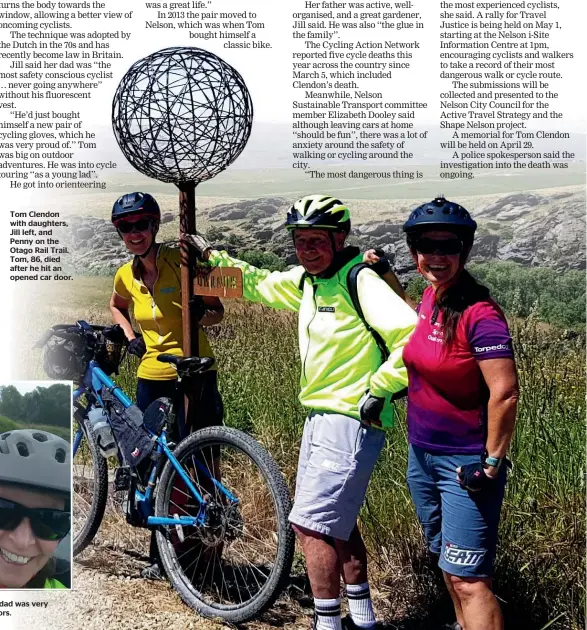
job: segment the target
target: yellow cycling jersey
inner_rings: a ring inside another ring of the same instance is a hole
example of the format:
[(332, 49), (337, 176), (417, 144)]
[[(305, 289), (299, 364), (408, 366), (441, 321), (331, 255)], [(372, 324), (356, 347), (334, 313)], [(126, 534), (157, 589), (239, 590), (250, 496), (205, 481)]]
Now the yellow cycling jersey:
[[(147, 350), (141, 361), (138, 371), (138, 377), (153, 380), (171, 380), (177, 378), (177, 372), (171, 365), (157, 361), (157, 354), (166, 353), (183, 356), (183, 347), (180, 267), (180, 250), (160, 244), (157, 255), (158, 276), (154, 284), (152, 295), (141, 279), (138, 258), (118, 268), (114, 281), (114, 292), (124, 299), (132, 300), (134, 317), (144, 338)], [(200, 356), (210, 357), (214, 356), (205, 333), (200, 326), (199, 331), (199, 340)]]

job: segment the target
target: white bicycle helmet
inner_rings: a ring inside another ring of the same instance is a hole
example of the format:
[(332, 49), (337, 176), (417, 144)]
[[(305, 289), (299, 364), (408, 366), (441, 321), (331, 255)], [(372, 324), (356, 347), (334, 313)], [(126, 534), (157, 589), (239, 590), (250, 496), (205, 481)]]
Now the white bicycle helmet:
[(70, 495), (71, 489), (71, 445), (65, 440), (51, 433), (39, 430), (22, 429), (5, 432), (0, 435), (0, 483), (4, 482), (54, 492)]
[(295, 202), (287, 214), (286, 227), (289, 230), (304, 228), (317, 228), (326, 229), (332, 231), (342, 231), (348, 234), (351, 226), (349, 208), (338, 199), (330, 196), (318, 194), (314, 194), (302, 198)]

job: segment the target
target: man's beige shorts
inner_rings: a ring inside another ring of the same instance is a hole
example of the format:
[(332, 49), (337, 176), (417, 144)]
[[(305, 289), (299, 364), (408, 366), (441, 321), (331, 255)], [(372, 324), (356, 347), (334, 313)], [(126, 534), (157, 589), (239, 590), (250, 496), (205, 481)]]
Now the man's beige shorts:
[(356, 419), (336, 413), (313, 411), (306, 420), (300, 449), (294, 506), (289, 517), (290, 522), (303, 528), (342, 540), (348, 540), (353, 529), (366, 494), (369, 480), (385, 441), (385, 433), (381, 430), (363, 425)]

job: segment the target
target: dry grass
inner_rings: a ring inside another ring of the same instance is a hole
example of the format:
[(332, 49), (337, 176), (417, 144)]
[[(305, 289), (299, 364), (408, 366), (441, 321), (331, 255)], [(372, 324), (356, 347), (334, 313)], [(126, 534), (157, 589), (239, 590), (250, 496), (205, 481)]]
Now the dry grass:
[[(531, 317), (513, 326), (522, 387), (517, 433), (513, 451), (515, 470), (508, 485), (501, 527), (501, 538), (497, 563), (496, 586), (510, 626), (533, 630), (548, 626), (552, 630), (577, 630), (584, 626), (584, 557), (585, 352), (583, 339), (567, 340), (555, 330), (540, 328)], [(295, 315), (236, 302), (229, 302), (224, 325), (209, 332), (220, 366), (221, 391), (225, 402), (227, 423), (253, 433), (270, 451), (291, 482), (295, 475), (297, 452), (304, 414), (297, 400), (299, 372)], [(425, 554), (423, 542), (404, 480), (407, 448), (402, 410), (400, 420), (389, 439), (370, 486), (368, 505), (361, 518), (370, 550), (379, 611), (389, 620), (389, 628), (428, 629), (430, 620), (450, 619), (442, 585)], [(83, 317), (97, 323), (110, 321), (106, 305), (111, 281), (101, 278), (80, 278), (62, 287), (62, 292), (49, 298), (47, 286), (28, 293), (35, 296), (35, 306), (26, 306), (19, 320), (24, 326), (16, 332), (25, 350), (46, 326)], [(272, 612), (292, 627), (302, 627), (306, 624), (298, 604), (288, 598)], [(39, 352), (23, 352), (18, 374), (30, 378), (41, 376)], [(305, 584), (298, 582), (289, 593), (304, 603)], [(106, 567), (111, 552), (103, 549), (93, 566)], [(128, 391), (132, 391), (132, 367), (120, 377)], [(151, 586), (137, 581), (150, 594)]]

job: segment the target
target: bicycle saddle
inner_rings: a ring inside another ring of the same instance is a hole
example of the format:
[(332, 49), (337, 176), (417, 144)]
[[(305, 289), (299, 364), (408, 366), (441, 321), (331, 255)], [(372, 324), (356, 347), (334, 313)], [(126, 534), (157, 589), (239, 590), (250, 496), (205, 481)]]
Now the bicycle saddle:
[(162, 353), (157, 356), (158, 361), (175, 365), (179, 378), (192, 377), (205, 372), (211, 368), (215, 364), (215, 359), (211, 357), (179, 357), (175, 355)]

